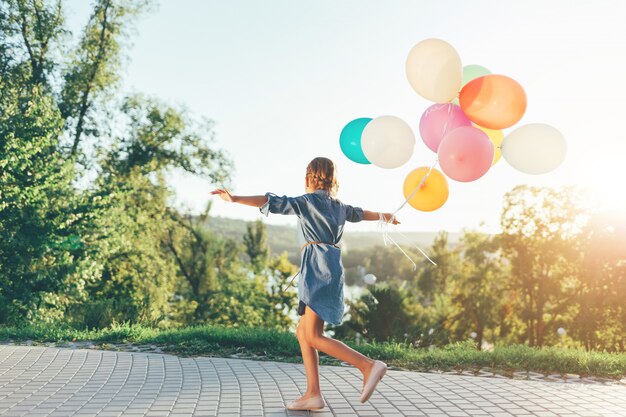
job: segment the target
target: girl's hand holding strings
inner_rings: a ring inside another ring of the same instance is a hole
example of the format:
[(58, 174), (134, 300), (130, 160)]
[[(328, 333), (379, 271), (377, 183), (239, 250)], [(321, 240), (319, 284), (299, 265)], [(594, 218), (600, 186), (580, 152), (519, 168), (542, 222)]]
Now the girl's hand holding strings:
[(230, 202), (234, 202), (234, 196), (231, 195), (230, 192), (225, 189), (217, 189), (213, 191), (211, 191), (211, 194), (217, 194), (225, 201)]
[(394, 215), (391, 214), (393, 213), (383, 213), (384, 218), (387, 223), (391, 223), (395, 225), (400, 224), (400, 223)]

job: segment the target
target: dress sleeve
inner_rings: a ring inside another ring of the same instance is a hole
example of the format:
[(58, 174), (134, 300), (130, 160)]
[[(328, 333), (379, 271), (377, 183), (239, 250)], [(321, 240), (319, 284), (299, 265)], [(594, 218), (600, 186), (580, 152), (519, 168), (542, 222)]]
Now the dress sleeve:
[(293, 197), (279, 196), (273, 193), (269, 192), (265, 194), (268, 198), (267, 202), (259, 208), (260, 212), (266, 216), (268, 216), (271, 211), (271, 213), (287, 215), (294, 214), (298, 216), (301, 216), (301, 209), (305, 203), (304, 196)]
[(364, 214), (363, 209), (360, 207), (354, 207), (348, 204), (344, 205), (346, 212), (346, 220), (350, 222), (359, 222), (363, 220)]

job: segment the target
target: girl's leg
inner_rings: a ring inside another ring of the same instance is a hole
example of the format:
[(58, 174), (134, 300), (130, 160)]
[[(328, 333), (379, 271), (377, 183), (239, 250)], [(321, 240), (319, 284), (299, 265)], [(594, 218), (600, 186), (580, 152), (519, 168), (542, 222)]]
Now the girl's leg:
[(349, 347), (342, 342), (324, 336), (323, 331), (324, 321), (311, 309), (307, 306), (304, 314), (300, 320), (305, 322), (304, 327), (305, 338), (310, 346), (329, 355), (348, 363), (354, 366), (360, 370), (364, 377), (364, 385), (367, 381), (367, 378), (373, 365), (374, 361)]
[(305, 338), (303, 317), (300, 318), (296, 331), (296, 335), (300, 345), (307, 379), (307, 389), (305, 393), (301, 398), (304, 399), (320, 395), (319, 374), (319, 359), (317, 350), (310, 345)]

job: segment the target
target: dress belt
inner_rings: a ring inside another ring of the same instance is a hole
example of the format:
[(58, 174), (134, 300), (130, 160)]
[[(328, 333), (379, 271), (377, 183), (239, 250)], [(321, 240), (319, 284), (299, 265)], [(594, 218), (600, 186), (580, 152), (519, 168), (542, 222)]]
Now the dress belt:
[[(334, 248), (339, 248), (338, 246), (332, 243), (316, 241), (311, 241), (313, 242), (307, 242), (303, 245), (301, 247), (301, 251), (307, 246), (313, 244), (326, 244), (336, 247)], [(300, 275), (300, 271), (299, 269), (298, 271), (292, 278), (289, 284), (282, 290), (284, 291), (288, 289), (292, 284), (296, 276)], [(301, 269), (302, 265), (301, 265), (300, 269)]]
[(307, 245), (316, 244), (327, 244), (333, 246), (337, 248), (339, 248), (338, 246), (332, 243), (323, 242), (317, 241), (313, 241), (311, 242), (307, 242), (303, 245), (301, 247), (301, 252)]

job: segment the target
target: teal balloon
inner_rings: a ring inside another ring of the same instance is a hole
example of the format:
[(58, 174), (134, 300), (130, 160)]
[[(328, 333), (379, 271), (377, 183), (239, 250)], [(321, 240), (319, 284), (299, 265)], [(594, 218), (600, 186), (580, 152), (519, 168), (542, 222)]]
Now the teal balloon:
[(471, 81), (482, 76), (491, 74), (491, 71), (484, 67), (479, 65), (468, 65), (463, 67), (462, 87)]
[(361, 138), (364, 128), (373, 118), (358, 118), (348, 123), (342, 130), (340, 136), (340, 146), (343, 153), (352, 161), (362, 164), (372, 164), (365, 156), (361, 147)]

